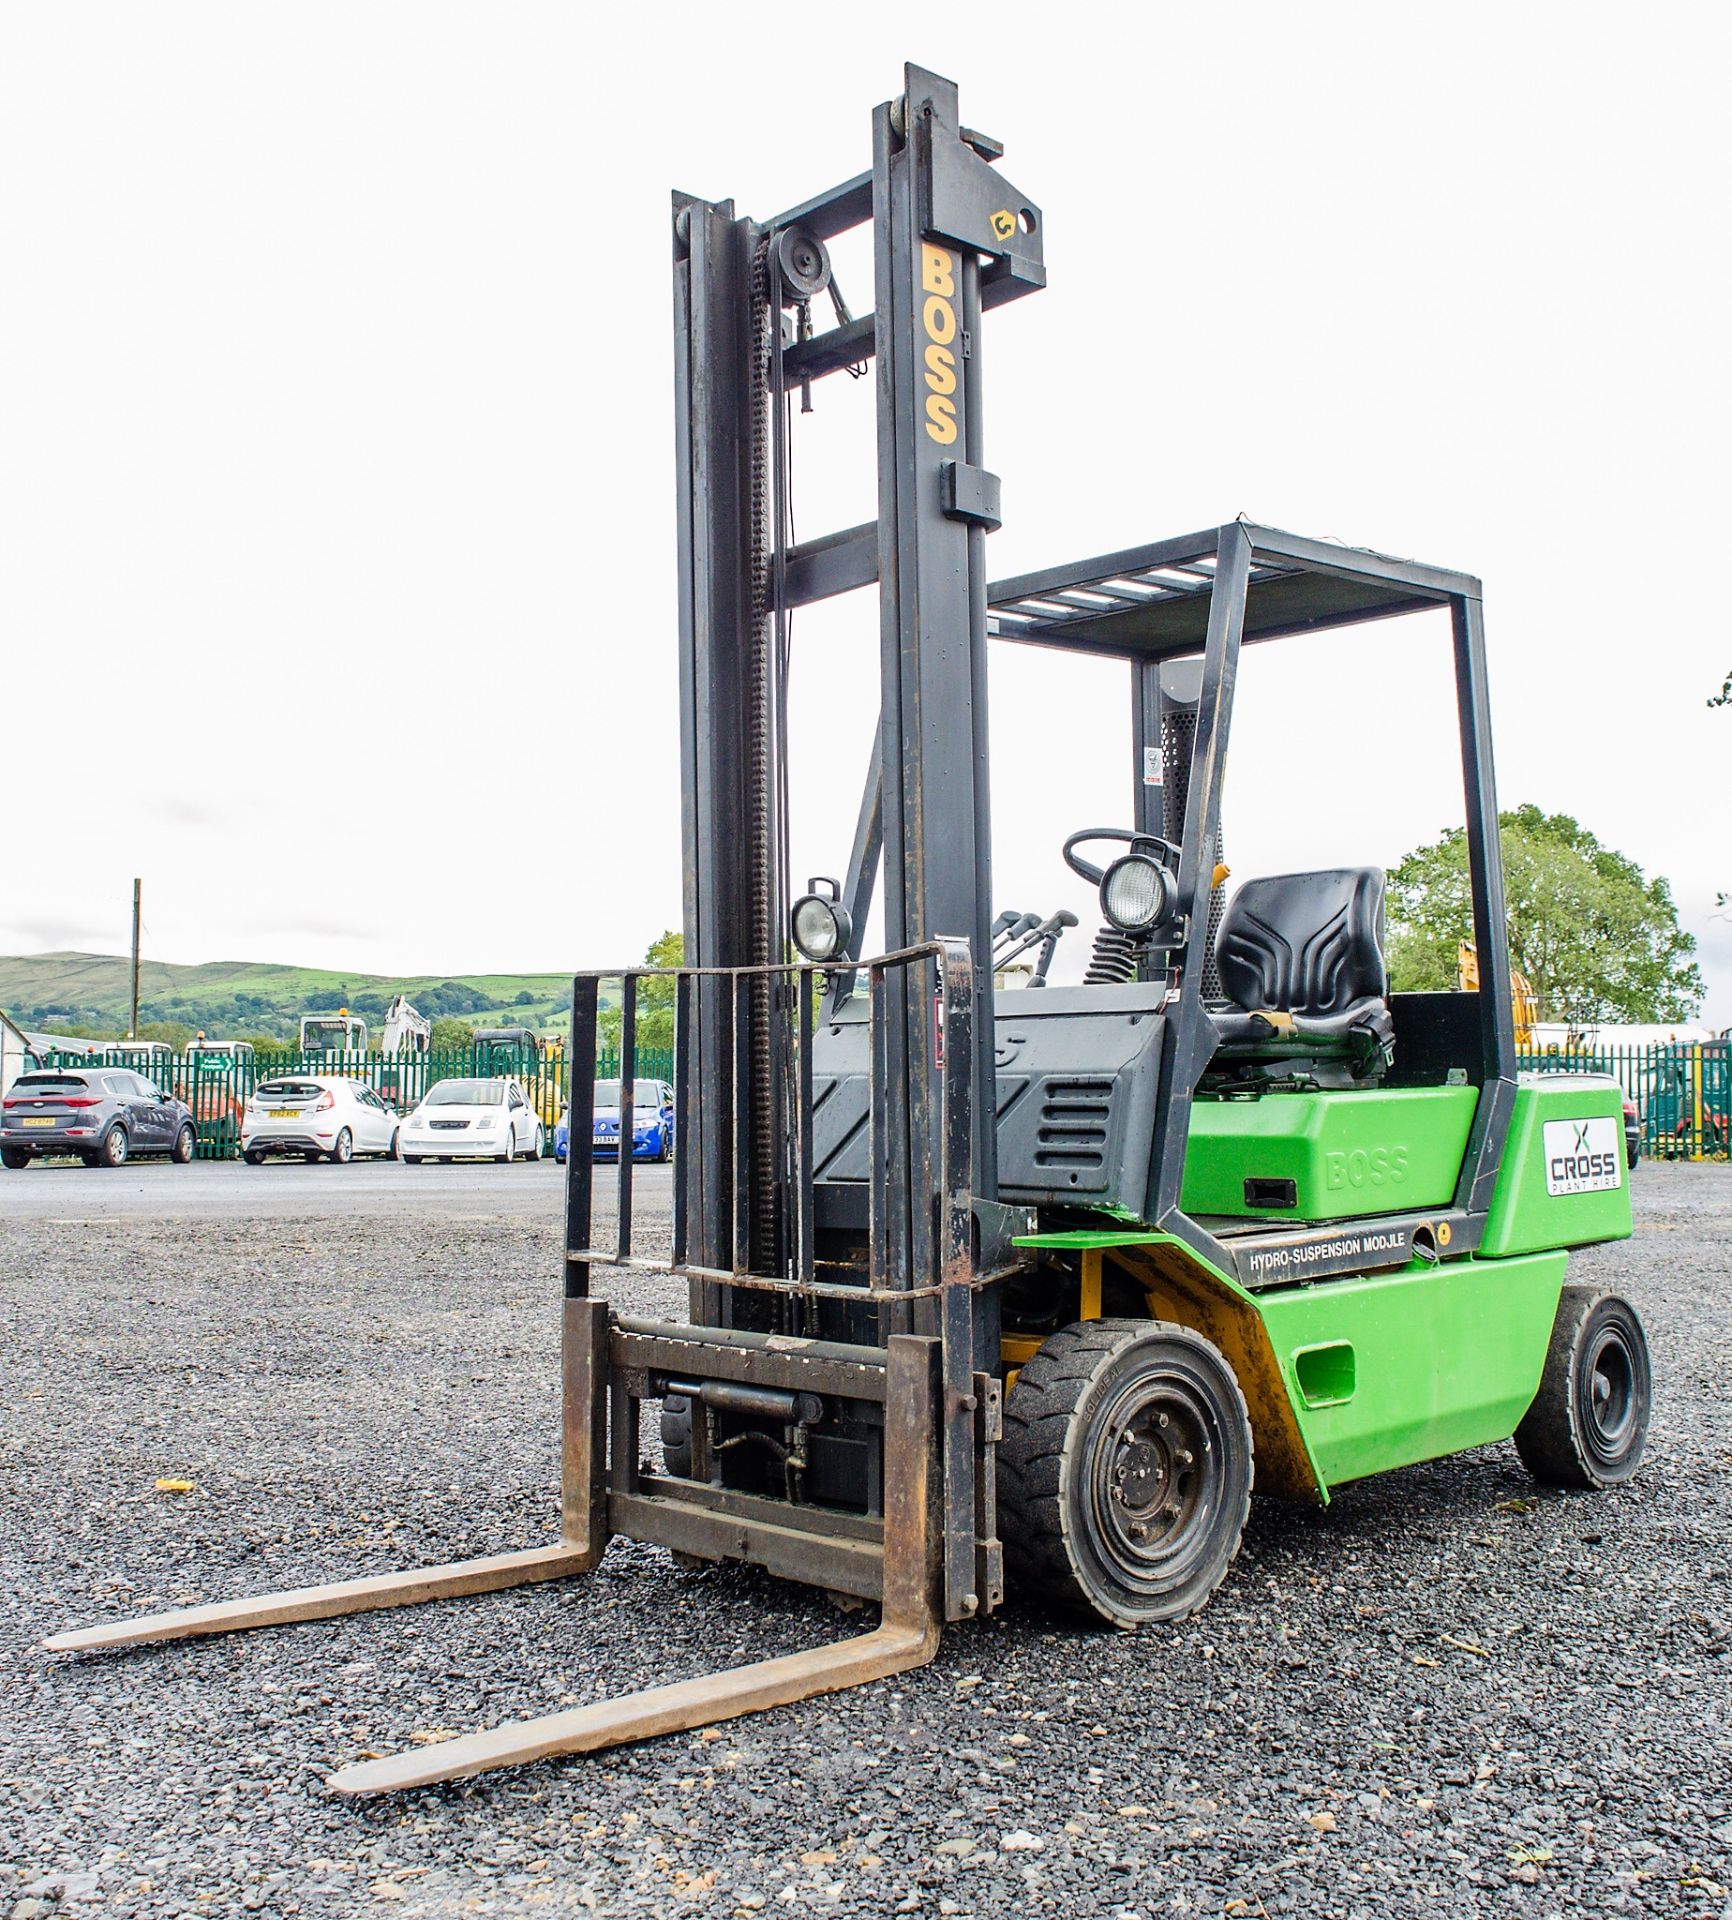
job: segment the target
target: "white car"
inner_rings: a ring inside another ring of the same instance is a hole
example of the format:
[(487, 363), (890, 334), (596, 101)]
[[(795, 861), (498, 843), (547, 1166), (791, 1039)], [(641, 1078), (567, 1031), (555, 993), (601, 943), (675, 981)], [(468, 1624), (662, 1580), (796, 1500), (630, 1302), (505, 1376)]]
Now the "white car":
[(359, 1153), (396, 1157), (401, 1123), (394, 1109), (366, 1084), (348, 1077), (296, 1074), (261, 1081), (242, 1112), (241, 1145), (245, 1162), (256, 1167), (271, 1155), (299, 1155), (309, 1162), (324, 1158), (343, 1165)]
[(520, 1156), (539, 1161), (543, 1151), (543, 1126), (518, 1079), (504, 1078), (444, 1079), (434, 1084), (402, 1124), (401, 1156), (412, 1165), (428, 1159), (484, 1158), (507, 1162)]

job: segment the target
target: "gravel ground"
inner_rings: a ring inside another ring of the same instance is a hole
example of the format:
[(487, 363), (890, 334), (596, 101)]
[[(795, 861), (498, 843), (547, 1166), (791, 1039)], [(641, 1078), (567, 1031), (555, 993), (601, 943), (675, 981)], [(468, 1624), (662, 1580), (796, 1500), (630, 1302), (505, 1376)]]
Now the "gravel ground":
[[(1644, 1165), (1634, 1243), (1584, 1254), (1574, 1272), (1626, 1286), (1647, 1319), (1661, 1385), (1647, 1468), (1634, 1488), (1599, 1498), (1537, 1492), (1504, 1446), (1347, 1488), (1326, 1513), (1258, 1502), (1233, 1577), (1199, 1621), (1131, 1637), (1061, 1628), (1020, 1609), (948, 1634), (936, 1665), (893, 1683), (622, 1752), (364, 1804), (326, 1795), (324, 1773), (355, 1756), (838, 1637), (860, 1626), (819, 1597), (744, 1570), (680, 1572), (662, 1552), (619, 1542), (591, 1580), (220, 1640), (81, 1657), (46, 1655), (40, 1634), (112, 1614), (538, 1543), (555, 1529), (557, 1172), (376, 1169), (365, 1191), (324, 1170), (140, 1169), (135, 1206), (112, 1175), (44, 1169), (0, 1178), (0, 1567), (0, 1916), (301, 1914), (1026, 1915), (1732, 1914), (1732, 1403), (1732, 1168)], [(674, 1305), (643, 1281), (620, 1296), (637, 1311)]]

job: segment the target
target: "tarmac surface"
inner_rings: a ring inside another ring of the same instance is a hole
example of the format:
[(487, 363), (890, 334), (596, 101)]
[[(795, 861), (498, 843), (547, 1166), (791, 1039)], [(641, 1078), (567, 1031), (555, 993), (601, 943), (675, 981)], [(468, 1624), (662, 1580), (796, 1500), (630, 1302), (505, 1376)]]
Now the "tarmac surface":
[[(1578, 1257), (1572, 1276), (1623, 1288), (1647, 1319), (1659, 1389), (1647, 1465), (1633, 1486), (1601, 1497), (1538, 1490), (1505, 1445), (1345, 1487), (1326, 1511), (1258, 1501), (1230, 1579), (1196, 1621), (1133, 1635), (1093, 1632), (1012, 1605), (992, 1621), (949, 1631), (934, 1666), (886, 1684), (614, 1753), (358, 1804), (328, 1795), (324, 1776), (355, 1758), (843, 1636), (871, 1619), (746, 1569), (681, 1571), (664, 1552), (619, 1541), (590, 1579), (220, 1639), (77, 1657), (44, 1652), (41, 1635), (111, 1616), (542, 1543), (557, 1529), (559, 1173), (554, 1166), (33, 1168), (0, 1180), (0, 1920), (86, 1915), (934, 1915), (987, 1916), (1663, 1914), (1722, 1920), (1732, 1905), (1732, 1167), (1644, 1164), (1636, 1173), (1637, 1239)], [(632, 1311), (676, 1311), (672, 1282), (621, 1276), (611, 1292)], [(640, 1206), (666, 1208), (667, 1169), (639, 1167)]]

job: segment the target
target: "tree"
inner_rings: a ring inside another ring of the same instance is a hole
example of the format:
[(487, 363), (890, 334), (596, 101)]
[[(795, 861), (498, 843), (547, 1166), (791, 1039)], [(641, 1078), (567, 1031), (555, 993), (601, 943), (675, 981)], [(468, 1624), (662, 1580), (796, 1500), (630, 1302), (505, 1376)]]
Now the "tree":
[[(637, 983), (635, 1043), (639, 1049), (671, 1049), (674, 1044), (674, 1021), (675, 983), (671, 977), (651, 977)], [(683, 935), (670, 929), (649, 944), (644, 957), (644, 965), (655, 968), (671, 968), (683, 965)], [(603, 1011), (599, 1024), (600, 1044), (617, 1050), (621, 1040), (622, 1018), (620, 1007), (611, 1007)]]
[[(1531, 803), (1500, 815), (1511, 962), (1532, 982), (1543, 1017), (1582, 1026), (1602, 1021), (1659, 1022), (1687, 1020), (1705, 992), (1692, 936), (1681, 929), (1668, 883), (1662, 876), (1649, 881), (1631, 860), (1606, 847), (1569, 815), (1547, 815)], [(1455, 986), (1458, 943), (1473, 936), (1465, 829), (1455, 828), (1405, 858), (1389, 877), (1390, 961), (1394, 990), (1437, 990)]]
[(157, 1042), (166, 1043), (176, 1055), (183, 1053), (194, 1038), (194, 1028), (181, 1022), (169, 1020), (141, 1022), (138, 1027), (136, 1037), (140, 1042)]
[(474, 1028), (468, 1023), (452, 1016), (439, 1016), (431, 1022), (430, 1047), (433, 1052), (461, 1051), (473, 1048), (475, 1041)]

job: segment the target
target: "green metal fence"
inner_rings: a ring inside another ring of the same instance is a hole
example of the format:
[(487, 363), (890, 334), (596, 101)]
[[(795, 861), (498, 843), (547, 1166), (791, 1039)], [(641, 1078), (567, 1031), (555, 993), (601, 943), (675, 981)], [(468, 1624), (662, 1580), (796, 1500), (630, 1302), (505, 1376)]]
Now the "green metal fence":
[(1642, 1151), (1654, 1157), (1693, 1160), (1726, 1160), (1732, 1157), (1732, 1040), (1702, 1044), (1671, 1043), (1637, 1047), (1562, 1048), (1523, 1053), (1518, 1058), (1521, 1068), (1534, 1071), (1605, 1074), (1617, 1079), (1636, 1108), (1641, 1129)]
[[(238, 1153), (241, 1114), (260, 1080), (292, 1073), (338, 1074), (364, 1081), (404, 1113), (436, 1082), (446, 1078), (517, 1076), (551, 1134), (569, 1093), (564, 1045), (545, 1045), (538, 1050), (481, 1043), (468, 1048), (388, 1057), (373, 1053), (286, 1050), (254, 1056), (193, 1049), (177, 1057), (143, 1049), (109, 1054), (112, 1063), (129, 1066), (186, 1101), (196, 1118), (200, 1158), (229, 1158)], [(1522, 1070), (1606, 1074), (1618, 1080), (1638, 1111), (1644, 1153), (1657, 1158), (1708, 1160), (1732, 1159), (1732, 1041), (1524, 1052), (1517, 1060)], [(673, 1080), (672, 1049), (639, 1048), (634, 1060), (638, 1080)], [(44, 1065), (88, 1068), (103, 1063), (89, 1054), (52, 1054)], [(617, 1050), (598, 1050), (596, 1078), (618, 1078)]]
[[(569, 1092), (565, 1045), (545, 1044), (538, 1049), (480, 1042), (466, 1048), (390, 1056), (356, 1051), (286, 1049), (270, 1053), (231, 1053), (195, 1047), (178, 1056), (153, 1049), (116, 1048), (99, 1056), (82, 1052), (51, 1053), (43, 1065), (87, 1070), (109, 1064), (129, 1068), (185, 1101), (192, 1111), (198, 1133), (198, 1158), (223, 1159), (238, 1156), (242, 1113), (255, 1088), (265, 1080), (295, 1074), (337, 1075), (362, 1081), (405, 1114), (441, 1079), (516, 1076), (550, 1133), (564, 1109)], [(672, 1049), (638, 1049), (635, 1070), (638, 1079), (672, 1079)], [(617, 1051), (598, 1055), (597, 1078), (618, 1077)]]

